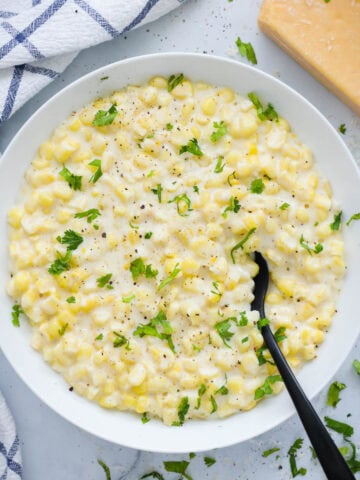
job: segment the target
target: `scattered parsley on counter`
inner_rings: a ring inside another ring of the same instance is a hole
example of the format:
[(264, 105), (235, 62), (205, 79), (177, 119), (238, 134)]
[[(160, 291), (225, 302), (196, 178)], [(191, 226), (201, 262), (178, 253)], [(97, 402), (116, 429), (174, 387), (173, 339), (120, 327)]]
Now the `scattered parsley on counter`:
[(73, 174), (65, 167), (59, 172), (59, 175), (63, 177), (68, 184), (71, 189), (75, 190), (81, 190), (82, 182), (82, 176), (77, 176)]
[(213, 466), (216, 462), (216, 460), (212, 457), (205, 456), (204, 458), (204, 462), (207, 467), (209, 467)]
[(198, 390), (198, 394), (197, 403), (195, 409), (197, 410), (199, 409), (201, 405), (201, 401), (202, 397), (205, 393), (207, 389), (205, 384), (201, 384), (201, 385)]
[(25, 313), (19, 304), (15, 304), (12, 308), (12, 314), (11, 312), (12, 318), (12, 324), (16, 327), (20, 327), (20, 315)]
[(129, 344), (129, 340), (123, 335), (115, 331), (113, 333), (115, 336), (116, 337), (113, 343), (113, 345), (115, 348), (119, 348), (120, 347), (125, 346), (126, 350), (131, 350)]
[(97, 218), (97, 217), (101, 215), (100, 211), (97, 209), (93, 208), (83, 212), (76, 213), (74, 216), (76, 218), (86, 218), (88, 223), (93, 223), (91, 222)]
[(212, 133), (210, 137), (211, 141), (214, 143), (215, 143), (220, 139), (227, 134), (227, 126), (224, 121), (219, 121), (221, 122), (213, 122), (213, 126), (215, 129)]
[[(169, 347), (175, 354), (175, 348), (172, 339), (171, 334), (173, 333), (173, 329), (168, 321), (164, 312), (160, 310), (158, 314), (153, 318), (152, 318), (148, 324), (139, 324), (133, 334), (135, 336), (143, 337), (147, 335), (156, 337), (167, 341)], [(159, 331), (158, 328), (160, 329), (163, 331)]]
[(49, 273), (53, 275), (58, 275), (70, 269), (70, 263), (72, 255), (72, 254), (71, 250), (67, 250), (65, 255), (63, 255), (59, 252), (57, 252), (57, 258), (50, 266), (48, 270)]
[(340, 133), (342, 133), (344, 135), (346, 134), (346, 130), (347, 130), (346, 126), (344, 123), (340, 125), (338, 129)]
[(87, 165), (91, 166), (96, 167), (96, 171), (94, 173), (91, 177), (89, 181), (89, 182), (94, 184), (100, 179), (103, 174), (101, 167), (101, 160), (99, 159), (95, 159)]
[(264, 183), (262, 179), (254, 179), (251, 183), (250, 189), (251, 193), (257, 194), (261, 194), (264, 191), (265, 187)]
[(57, 241), (62, 244), (67, 245), (67, 249), (70, 250), (76, 250), (83, 241), (83, 240), (82, 236), (73, 230), (70, 229), (65, 231), (63, 237), (59, 236), (57, 237)]
[(182, 154), (187, 152), (200, 157), (204, 155), (199, 146), (196, 138), (192, 138), (187, 144), (188, 145), (183, 145), (180, 149), (179, 154)]
[(296, 463), (296, 459), (297, 451), (301, 448), (303, 443), (303, 439), (299, 438), (298, 437), (290, 448), (288, 452), (289, 459), (292, 476), (293, 478), (299, 475), (303, 475), (302, 476), (306, 475), (307, 471), (306, 469), (302, 467), (299, 470)]
[(355, 473), (360, 472), (360, 461), (356, 459), (356, 447), (354, 443), (349, 441), (350, 440), (346, 439), (347, 442), (350, 446), (351, 450), (351, 454), (350, 458), (346, 458), (345, 456), (348, 452), (348, 447), (342, 447), (342, 449), (339, 449), (345, 457), (346, 461), (352, 472), (353, 473)]
[(180, 474), (188, 480), (193, 480), (192, 478), (186, 471), (189, 465), (189, 462), (185, 461), (164, 461), (164, 467), (167, 472), (178, 473)]
[(352, 221), (356, 220), (360, 220), (360, 211), (359, 213), (353, 214), (350, 218), (346, 223), (347, 227), (348, 226), (350, 225)]
[(271, 385), (277, 382), (281, 382), (283, 381), (281, 376), (279, 375), (269, 375), (265, 380), (264, 384), (260, 387), (259, 387), (255, 390), (254, 399), (254, 400), (258, 400), (262, 398), (266, 395), (271, 395), (273, 392)]
[(73, 296), (71, 296), (67, 298), (66, 301), (67, 303), (72, 304), (76, 303), (76, 298)]
[(93, 125), (96, 126), (104, 126), (111, 125), (115, 119), (117, 115), (118, 112), (115, 104), (113, 104), (107, 111), (103, 110), (99, 110), (96, 114), (93, 121)]
[(188, 413), (190, 406), (189, 402), (188, 397), (183, 397), (180, 402), (179, 406), (178, 407), (178, 415), (179, 421), (175, 421), (172, 425), (175, 426), (179, 426), (183, 425), (187, 413)]
[(267, 120), (274, 121), (272, 120), (278, 121), (278, 115), (276, 111), (271, 103), (268, 103), (267, 107), (264, 110), (264, 108), (256, 94), (254, 92), (250, 92), (248, 95), (249, 99), (251, 100), (255, 107), (256, 108), (258, 117), (263, 121)]
[(331, 230), (336, 231), (338, 231), (340, 228), (341, 223), (342, 211), (341, 211), (334, 215), (334, 219), (332, 223), (330, 225)]
[[(148, 416), (148, 412), (143, 412), (141, 419), (142, 423), (145, 424), (149, 422), (150, 422), (151, 419)], [(145, 477), (140, 477), (143, 478)]]
[(255, 52), (253, 47), (251, 43), (247, 43), (243, 42), (242, 41), (240, 37), (238, 37), (235, 43), (241, 56), (246, 58), (253, 64), (257, 64), (257, 60)]
[(196, 454), (194, 452), (190, 452), (189, 454), (189, 458), (192, 459), (196, 457)]
[(149, 477), (159, 480), (165, 480), (163, 476), (159, 473), (155, 471), (153, 471), (140, 477), (140, 480), (147, 478), (151, 478)]
[(98, 460), (98, 464), (102, 467), (105, 473), (106, 479), (107, 480), (111, 480), (111, 475), (109, 467), (101, 460)]
[(327, 405), (331, 406), (335, 408), (341, 399), (340, 398), (340, 392), (346, 388), (346, 384), (336, 381), (330, 385), (327, 396)]
[(281, 210), (285, 210), (289, 208), (290, 206), (290, 204), (286, 202), (284, 203), (279, 207)]
[(59, 336), (63, 336), (65, 333), (68, 327), (68, 323), (67, 323), (63, 325), (58, 331)]
[(171, 75), (168, 80), (168, 91), (170, 92), (176, 88), (176, 86), (177, 86), (183, 82), (185, 77), (184, 76), (182, 73), (178, 75)]
[(340, 434), (342, 434), (345, 439), (352, 436), (354, 432), (354, 431), (353, 427), (345, 423), (341, 422), (340, 422), (329, 417), (325, 416), (324, 419), (328, 428), (333, 430)]
[(354, 363), (352, 364), (358, 375), (360, 375), (360, 361), (356, 359), (352, 362)]
[(235, 261), (234, 252), (238, 250), (239, 248), (243, 250), (245, 244), (254, 233), (255, 233), (256, 229), (255, 227), (249, 230), (249, 231), (241, 241), (239, 242), (231, 249), (230, 254), (233, 264), (235, 264)]
[(100, 277), (96, 280), (98, 287), (103, 288), (105, 287), (109, 289), (113, 289), (114, 288), (111, 284), (112, 273), (110, 273)]
[(217, 161), (216, 165), (214, 169), (214, 173), (222, 173), (225, 166), (225, 161), (223, 164), (224, 157), (223, 156), (219, 156), (217, 160)]
[(280, 448), (276, 447), (269, 449), (265, 451), (262, 453), (262, 457), (266, 458), (276, 452), (280, 451)]
[(303, 236), (302, 234), (299, 242), (302, 247), (311, 255), (312, 253), (319, 254), (322, 250), (323, 252), (323, 245), (319, 243), (316, 244), (314, 248), (311, 248), (306, 242)]
[(157, 187), (155, 189), (151, 189), (152, 193), (155, 193), (153, 194), (157, 195), (159, 203), (162, 203), (162, 193), (163, 189), (161, 184), (157, 184)]
[(176, 195), (172, 200), (167, 201), (169, 202), (167, 203), (173, 203), (175, 202), (177, 207), (177, 211), (180, 216), (188, 216), (187, 212), (193, 211), (192, 210), (191, 205), (191, 201), (187, 194)]

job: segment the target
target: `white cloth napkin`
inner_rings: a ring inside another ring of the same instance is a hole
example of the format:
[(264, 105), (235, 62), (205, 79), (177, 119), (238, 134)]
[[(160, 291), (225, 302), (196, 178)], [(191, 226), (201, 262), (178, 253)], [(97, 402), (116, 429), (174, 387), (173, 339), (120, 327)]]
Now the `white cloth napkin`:
[(60, 74), (71, 62), (82, 49), (110, 40), (135, 28), (158, 18), (184, 2), (186, 0), (0, 0), (0, 124), (9, 118), (17, 109)]
[(20, 453), (19, 440), (16, 431), (14, 421), (3, 397), (0, 392), (0, 480), (18, 480), (22, 478), (21, 454)]

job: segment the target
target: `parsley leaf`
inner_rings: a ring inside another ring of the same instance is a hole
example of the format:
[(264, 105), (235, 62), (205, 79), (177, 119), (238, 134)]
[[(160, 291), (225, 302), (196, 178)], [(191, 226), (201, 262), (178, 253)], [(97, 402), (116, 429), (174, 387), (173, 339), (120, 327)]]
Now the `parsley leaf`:
[(76, 303), (76, 298), (73, 296), (71, 296), (67, 298), (66, 301), (67, 303), (72, 304)]
[(286, 202), (285, 202), (279, 207), (281, 210), (285, 210), (289, 208), (290, 206), (290, 204)]
[(198, 410), (200, 408), (201, 404), (201, 397), (205, 394), (206, 390), (207, 389), (205, 384), (201, 384), (198, 390), (198, 394), (197, 403), (195, 409)]
[(141, 275), (145, 275), (146, 278), (154, 278), (158, 275), (158, 270), (152, 269), (152, 268), (151, 264), (145, 265), (145, 264), (142, 258), (138, 258), (136, 259), (130, 263), (130, 270), (132, 274), (133, 279), (135, 280)]
[(214, 122), (213, 124), (213, 128), (214, 126), (215, 130), (211, 135), (210, 137), (212, 142), (214, 143), (218, 141), (220, 139), (227, 134), (227, 126), (224, 121), (220, 121), (222, 122)]
[(229, 186), (232, 186), (238, 183), (239, 178), (237, 172), (235, 171), (229, 175), (227, 179), (227, 184), (228, 182)]
[(156, 479), (159, 480), (165, 480), (163, 476), (159, 473), (155, 471), (153, 471), (140, 477), (140, 480), (151, 477)]
[(193, 480), (191, 476), (186, 472), (189, 462), (187, 461), (164, 461), (164, 467), (167, 472), (179, 473), (180, 474), (188, 480)]
[(93, 223), (91, 222), (97, 218), (97, 217), (101, 215), (100, 211), (97, 209), (93, 208), (83, 212), (76, 213), (74, 216), (76, 218), (86, 218), (88, 223)]
[(306, 242), (303, 236), (302, 234), (299, 242), (302, 247), (311, 255), (314, 252), (316, 254), (320, 253), (323, 249), (323, 245), (319, 243), (316, 244), (314, 248), (311, 248)]
[(195, 186), (194, 184), (193, 189), (195, 193), (199, 193), (199, 188), (196, 184)]
[(154, 232), (146, 232), (144, 236), (145, 239), (150, 239), (152, 237), (153, 233)]
[(262, 453), (262, 457), (266, 458), (276, 452), (280, 451), (280, 448), (275, 447), (270, 449), (269, 449), (265, 451)]
[(224, 345), (228, 347), (228, 348), (232, 348), (231, 347), (227, 342), (232, 338), (234, 334), (230, 331), (231, 325), (231, 321), (235, 319), (236, 321), (236, 317), (230, 317), (226, 319), (215, 324), (214, 327), (218, 334), (221, 338), (223, 341)]
[(211, 414), (216, 412), (218, 408), (217, 402), (216, 401), (213, 395), (211, 395), (210, 399), (212, 406)]
[(360, 361), (356, 359), (352, 362), (354, 363), (352, 364), (356, 371), (359, 376), (360, 374)]
[(350, 218), (346, 223), (347, 227), (348, 226), (350, 225), (352, 221), (356, 220), (360, 220), (360, 211), (359, 213), (353, 214)]
[(235, 43), (241, 56), (246, 58), (253, 64), (257, 64), (257, 60), (255, 52), (253, 47), (251, 43), (247, 43), (243, 42), (242, 41), (240, 37), (238, 37)]
[(161, 184), (157, 184), (157, 187), (155, 189), (151, 189), (152, 193), (155, 193), (153, 194), (157, 195), (159, 203), (162, 203), (162, 193), (163, 189)]
[(254, 399), (254, 400), (258, 400), (262, 398), (266, 395), (271, 395), (273, 392), (271, 385), (277, 382), (279, 382), (283, 381), (281, 376), (279, 375), (269, 375), (265, 380), (264, 384), (260, 387), (259, 387), (255, 390)]
[(225, 163), (222, 163), (222, 162), (224, 158), (223, 156), (219, 156), (217, 160), (217, 161), (216, 165), (214, 169), (214, 173), (222, 173), (225, 166)]
[(303, 443), (303, 439), (299, 438), (298, 437), (290, 448), (288, 452), (289, 459), (292, 476), (293, 478), (299, 475), (304, 476), (307, 472), (306, 468), (301, 467), (299, 470), (296, 463), (296, 459), (297, 451), (301, 448)]
[(20, 327), (20, 315), (25, 313), (19, 304), (15, 304), (12, 308), (12, 314), (11, 312), (12, 318), (12, 324), (16, 327)]
[(155, 278), (157, 276), (158, 272), (158, 270), (152, 268), (151, 264), (147, 265), (146, 264), (145, 271), (145, 277), (148, 278)]
[[(149, 422), (150, 422), (151, 419), (148, 416), (148, 412), (143, 412), (141, 419), (142, 423), (145, 424)], [(146, 477), (142, 477), (140, 478), (144, 478)]]
[[(350, 467), (352, 473), (356, 473), (360, 471), (360, 461), (356, 459), (356, 448), (354, 444), (347, 439), (346, 438), (347, 444), (348, 442), (351, 448), (351, 457), (349, 458), (345, 458), (349, 467)], [(342, 448), (346, 448), (348, 447), (344, 447)]]
[(353, 427), (345, 423), (337, 421), (325, 415), (324, 419), (327, 427), (343, 435), (344, 438), (349, 437), (353, 435), (354, 431)]
[(335, 408), (341, 399), (340, 398), (340, 392), (344, 389), (346, 388), (346, 384), (336, 381), (330, 385), (327, 396), (327, 405), (331, 406)]
[(101, 333), (95, 337), (95, 341), (103, 340), (103, 333)]
[(111, 475), (109, 467), (101, 460), (98, 460), (98, 464), (102, 467), (104, 471), (106, 476), (106, 480), (111, 480)]
[(250, 191), (255, 194), (260, 194), (264, 191), (265, 187), (263, 180), (261, 178), (259, 179), (255, 179), (251, 182)]
[(99, 110), (96, 114), (93, 121), (93, 125), (96, 126), (106, 126), (112, 124), (117, 115), (118, 112), (115, 104), (113, 104), (107, 111), (103, 110)]
[(184, 424), (186, 414), (188, 413), (190, 406), (189, 401), (187, 396), (182, 398), (178, 407), (178, 415), (179, 421), (173, 422), (172, 426), (180, 426)]
[(212, 457), (205, 456), (204, 458), (204, 462), (207, 467), (209, 467), (213, 466), (216, 462), (216, 460)]
[(177, 207), (177, 211), (180, 216), (188, 216), (187, 212), (188, 212), (192, 211), (191, 205), (191, 201), (187, 194), (182, 194), (174, 197), (172, 200), (168, 201), (168, 203), (172, 203), (175, 202)]
[(133, 295), (131, 295), (127, 297), (123, 297), (122, 300), (123, 303), (131, 303), (131, 302), (135, 297), (134, 293)]
[(346, 130), (347, 130), (346, 126), (344, 123), (340, 125), (338, 129), (340, 133), (342, 133), (344, 135), (346, 134)]
[(173, 129), (173, 125), (171, 123), (167, 123), (166, 126), (166, 130), (168, 131), (172, 131)]
[(168, 91), (170, 92), (176, 88), (176, 86), (177, 86), (184, 81), (184, 76), (182, 73), (178, 75), (171, 75), (168, 80)]
[(59, 252), (57, 252), (57, 258), (50, 266), (48, 270), (49, 273), (53, 275), (58, 275), (70, 269), (70, 263), (72, 255), (72, 254), (71, 250), (67, 250), (65, 255), (64, 256)]
[(245, 244), (254, 233), (255, 233), (256, 229), (255, 227), (249, 230), (249, 231), (241, 241), (239, 242), (231, 249), (230, 254), (233, 264), (235, 264), (235, 261), (234, 252), (240, 248), (243, 250)]
[[(173, 329), (168, 321), (164, 312), (160, 310), (158, 314), (153, 318), (152, 318), (148, 324), (139, 324), (133, 334), (135, 336), (143, 337), (147, 335), (156, 337), (167, 341), (169, 347), (175, 354), (175, 348), (172, 339), (171, 334), (173, 333)], [(161, 333), (158, 329), (158, 327), (162, 329)]]
[(215, 391), (215, 394), (227, 395), (229, 392), (228, 387), (225, 385), (222, 386), (218, 389)]
[(100, 179), (103, 174), (101, 167), (101, 160), (99, 159), (94, 159), (93, 161), (88, 164), (88, 165), (93, 166), (97, 168), (95, 172), (91, 177), (89, 181), (89, 182), (94, 184)]
[(170, 275), (161, 281), (157, 289), (158, 291), (162, 289), (163, 288), (175, 278), (181, 271), (181, 270), (179, 267), (179, 263), (177, 263), (174, 268)]
[(280, 327), (275, 331), (274, 336), (274, 337), (277, 343), (279, 343), (286, 339), (288, 337), (285, 335), (286, 327)]
[(59, 243), (67, 245), (67, 249), (70, 250), (76, 250), (78, 247), (83, 241), (83, 237), (79, 234), (73, 230), (70, 229), (65, 231), (63, 237), (59, 236), (58, 235), (57, 240)]
[(108, 273), (110, 274), (105, 274), (104, 276), (100, 277), (96, 280), (98, 287), (102, 288), (105, 287), (109, 289), (113, 289), (113, 287), (111, 284), (112, 273)]
[(271, 121), (273, 120), (278, 121), (278, 115), (276, 111), (271, 103), (268, 103), (267, 107), (264, 110), (264, 108), (256, 94), (252, 92), (248, 94), (249, 99), (251, 100), (255, 107), (257, 111), (257, 115), (261, 121), (269, 120)]
[(116, 338), (115, 339), (113, 343), (113, 346), (116, 348), (120, 347), (125, 345), (126, 350), (131, 350), (129, 344), (129, 340), (123, 335), (115, 331), (113, 331), (114, 334)]
[(82, 178), (82, 176), (77, 176), (73, 174), (65, 167), (60, 171), (59, 175), (63, 177), (68, 184), (71, 189), (75, 190), (81, 190)]
[(196, 138), (192, 138), (194, 139), (189, 140), (187, 144), (188, 145), (183, 145), (180, 149), (179, 154), (182, 154), (187, 152), (200, 157), (204, 155), (199, 146)]
[(340, 228), (342, 213), (342, 211), (341, 211), (334, 215), (334, 219), (332, 223), (330, 225), (331, 230), (336, 231), (338, 231)]

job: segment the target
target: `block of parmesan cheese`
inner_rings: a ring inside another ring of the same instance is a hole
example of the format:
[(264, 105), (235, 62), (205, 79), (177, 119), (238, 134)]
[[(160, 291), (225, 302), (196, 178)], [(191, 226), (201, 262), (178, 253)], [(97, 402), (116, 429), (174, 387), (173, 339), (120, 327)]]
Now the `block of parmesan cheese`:
[(261, 30), (266, 34), (343, 101), (358, 114), (360, 114), (360, 0), (264, 0), (260, 12), (258, 20)]

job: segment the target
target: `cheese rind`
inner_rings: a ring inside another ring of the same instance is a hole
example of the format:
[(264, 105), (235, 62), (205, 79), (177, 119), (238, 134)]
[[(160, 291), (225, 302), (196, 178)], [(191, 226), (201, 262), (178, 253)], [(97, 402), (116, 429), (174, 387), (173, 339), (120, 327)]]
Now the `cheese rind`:
[(360, 0), (331, 0), (328, 4), (322, 0), (264, 0), (258, 19), (260, 29), (296, 60), (301, 65), (358, 114), (360, 113)]

